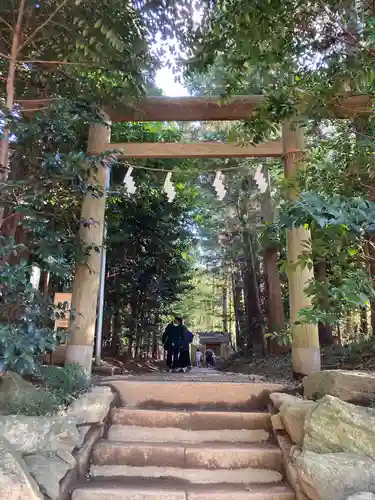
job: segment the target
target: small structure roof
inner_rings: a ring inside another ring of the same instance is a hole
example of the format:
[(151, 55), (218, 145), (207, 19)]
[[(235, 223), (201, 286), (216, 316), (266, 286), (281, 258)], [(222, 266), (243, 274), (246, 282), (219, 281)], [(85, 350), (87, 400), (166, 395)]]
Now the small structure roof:
[(221, 344), (229, 344), (231, 335), (230, 333), (218, 332), (198, 332), (199, 338), (200, 343)]

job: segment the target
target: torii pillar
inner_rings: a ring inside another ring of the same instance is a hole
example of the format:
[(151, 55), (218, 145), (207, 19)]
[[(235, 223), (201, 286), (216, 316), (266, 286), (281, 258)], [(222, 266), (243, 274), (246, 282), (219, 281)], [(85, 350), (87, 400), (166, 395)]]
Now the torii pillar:
[[(311, 232), (303, 227), (287, 229), (288, 267), (290, 317), (292, 333), (292, 364), (294, 374), (300, 376), (320, 371), (321, 365), (319, 338), (317, 325), (309, 323), (300, 323), (301, 319), (298, 314), (300, 310), (311, 306), (311, 299), (307, 294), (305, 290), (310, 280), (314, 279), (313, 269), (301, 264), (297, 264), (299, 256), (304, 253), (311, 244)], [(288, 187), (288, 197), (290, 201), (298, 200), (297, 172), (303, 160), (304, 150), (304, 138), (302, 129), (297, 125), (293, 128), (290, 123), (284, 123), (283, 130), (284, 172)]]
[[(98, 298), (100, 283), (101, 253), (103, 242), (106, 196), (106, 178), (108, 174), (107, 169), (101, 162), (96, 162), (96, 168), (91, 170), (89, 183), (97, 187), (102, 192), (102, 196), (93, 196), (89, 193), (84, 197), (81, 210), (79, 236), (80, 242), (87, 255), (85, 261), (76, 263), (73, 283), (71, 308), (72, 314), (72, 320), (70, 326), (70, 334), (66, 354), (65, 364), (76, 363), (83, 367), (87, 374), (91, 374), (94, 341)], [(98, 154), (108, 149), (110, 141), (110, 126), (105, 124), (92, 124), (89, 130), (87, 150), (89, 154)]]

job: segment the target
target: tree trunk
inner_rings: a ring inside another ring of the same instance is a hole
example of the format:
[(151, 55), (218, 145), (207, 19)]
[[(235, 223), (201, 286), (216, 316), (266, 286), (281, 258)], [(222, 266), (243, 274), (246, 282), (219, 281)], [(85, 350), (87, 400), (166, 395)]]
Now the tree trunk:
[[(329, 307), (329, 302), (328, 289), (329, 285), (327, 275), (327, 265), (325, 261), (316, 262), (314, 267), (316, 279), (324, 284), (323, 291), (323, 295), (319, 297), (319, 302), (320, 308), (324, 311), (328, 311)], [(333, 337), (332, 326), (328, 324), (319, 323), (318, 326), (319, 339), (320, 347), (325, 347), (333, 344)]]
[(346, 316), (345, 323), (345, 331), (346, 341), (350, 340), (352, 342), (356, 340), (355, 338), (354, 331), (354, 325), (352, 313), (351, 311), (348, 311)]
[(269, 332), (282, 330), (285, 325), (285, 319), (281, 288), (280, 277), (278, 267), (278, 259), (277, 250), (275, 247), (266, 249), (264, 253), (264, 263), (267, 282), (267, 305), (268, 319), (267, 323)]
[[(311, 306), (311, 299), (305, 291), (307, 284), (314, 278), (312, 269), (306, 266), (297, 265), (299, 256), (306, 251), (306, 246), (311, 245), (311, 239), (310, 232), (303, 227), (299, 227), (287, 230), (289, 296), (291, 325), (292, 331), (292, 359), (293, 371), (297, 376), (310, 374), (321, 370), (321, 363), (318, 330), (315, 325), (307, 323), (300, 323), (299, 310)], [(293, 202), (298, 199), (298, 192), (296, 188), (297, 172), (303, 158), (304, 140), (302, 130), (297, 126), (297, 130), (292, 130), (291, 124), (284, 124), (283, 131), (284, 165), (285, 178), (289, 183), (288, 199)]]
[[(274, 242), (270, 241), (265, 244), (265, 248), (263, 253), (267, 290), (267, 324), (269, 332), (278, 331), (282, 330), (285, 325), (285, 319), (278, 265), (278, 256), (277, 247)], [(274, 218), (271, 195), (271, 187), (269, 178), (269, 174), (267, 166), (263, 166), (262, 172), (267, 183), (268, 187), (261, 197), (261, 215), (262, 223), (269, 225), (273, 223)]]
[[(15, 86), (17, 63), (17, 58), (20, 45), (21, 30), (25, 9), (25, 0), (20, 0), (18, 8), (16, 23), (14, 27), (12, 36), (10, 54), (8, 61), (8, 70), (6, 78), (6, 95), (5, 104), (7, 111), (11, 112), (14, 106), (15, 92)], [(6, 123), (3, 129), (2, 137), (0, 140), (0, 183), (4, 183), (7, 181), (10, 170), (9, 165), (9, 129)], [(0, 227), (2, 224), (4, 212), (4, 208), (0, 205)]]
[(138, 329), (137, 327), (136, 339), (135, 343), (135, 347), (134, 358), (137, 359), (139, 358), (140, 351), (139, 353), (140, 347), (140, 338)]
[(264, 337), (262, 311), (261, 308), (258, 282), (258, 278), (256, 270), (255, 257), (252, 247), (252, 237), (249, 231), (246, 228), (243, 233), (243, 238), (245, 259), (244, 280), (245, 301), (247, 316), (248, 332), (248, 349), (259, 354), (265, 355)]
[(127, 337), (128, 339), (128, 343), (127, 348), (124, 353), (123, 357), (124, 361), (126, 361), (133, 358), (133, 350), (134, 336), (134, 332), (133, 332)]
[(360, 323), (361, 333), (367, 336), (368, 334), (368, 327), (367, 308), (365, 307), (361, 309), (361, 316)]
[(256, 313), (253, 308), (254, 303), (253, 298), (254, 294), (252, 292), (252, 282), (249, 270), (246, 262), (243, 267), (243, 273), (242, 271), (243, 281), (244, 304), (245, 306), (245, 327), (244, 336), (246, 340), (246, 348), (248, 352), (253, 352), (253, 348), (254, 338), (253, 330), (255, 319)]
[(229, 310), (228, 319), (228, 324), (229, 330), (228, 330), (232, 335), (233, 331), (233, 326), (232, 328), (233, 320), (233, 293), (231, 293), (230, 288), (230, 286), (228, 290), (227, 288), (228, 306), (228, 312)]
[(48, 271), (43, 271), (42, 273), (42, 277), (40, 281), (39, 291), (43, 294), (44, 297), (47, 297), (49, 292), (50, 274)]
[[(100, 248), (103, 243), (103, 232), (105, 209), (105, 193), (107, 169), (98, 161), (96, 171), (91, 172), (90, 182), (96, 185), (104, 195), (97, 197), (87, 194), (83, 200), (81, 214), (81, 224), (79, 232), (79, 237), (82, 245), (88, 252), (86, 263), (76, 263), (72, 294), (72, 303), (73, 319), (70, 326), (71, 334), (66, 353), (66, 364), (77, 363), (89, 374), (91, 374), (92, 360), (98, 299), (101, 257)], [(90, 154), (104, 152), (110, 142), (110, 128), (103, 124), (90, 125), (88, 141), (88, 150)]]
[(154, 331), (153, 329), (152, 338), (152, 345), (151, 349), (152, 349), (151, 353), (152, 355), (152, 359), (157, 359), (157, 329), (156, 325)]
[(228, 332), (228, 299), (227, 288), (226, 284), (225, 284), (222, 289), (222, 316), (223, 328), (223, 332)]
[(119, 310), (116, 310), (116, 311), (113, 317), (112, 327), (111, 348), (111, 355), (112, 357), (117, 359), (120, 357), (121, 337), (121, 319)]
[(243, 287), (240, 280), (240, 273), (237, 271), (235, 271), (232, 276), (233, 280), (232, 287), (235, 321), (236, 343), (237, 349), (242, 349), (244, 346), (244, 312), (242, 304), (242, 297)]

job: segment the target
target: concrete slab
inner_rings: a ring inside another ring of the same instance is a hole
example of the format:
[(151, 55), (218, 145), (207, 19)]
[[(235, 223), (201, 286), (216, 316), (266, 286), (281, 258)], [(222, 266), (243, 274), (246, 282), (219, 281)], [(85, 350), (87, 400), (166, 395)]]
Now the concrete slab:
[(260, 468), (283, 471), (282, 452), (276, 445), (259, 446), (255, 445), (208, 444), (202, 445), (191, 445), (155, 443), (122, 443), (103, 440), (96, 445), (93, 452), (92, 461), (93, 465), (118, 465), (172, 467), (216, 469)]
[(153, 427), (157, 428), (168, 427), (195, 430), (234, 429), (263, 429), (271, 432), (271, 425), (269, 413), (261, 412), (198, 411), (194, 412), (188, 411), (157, 410), (137, 409), (123, 407), (111, 409), (111, 420), (112, 424), (133, 425), (144, 427)]
[(112, 425), (108, 432), (108, 439), (112, 441), (127, 442), (149, 442), (196, 443), (202, 443), (207, 442), (212, 443), (216, 442), (239, 443), (249, 443), (264, 442), (268, 440), (270, 436), (269, 432), (262, 429), (239, 429), (235, 430), (227, 429), (222, 429), (218, 432), (217, 430), (208, 430), (198, 431), (167, 427), (163, 428), (144, 427), (120, 425)]
[(250, 486), (243, 490), (228, 490), (221, 487), (213, 488), (209, 491), (205, 490), (197, 491), (187, 491), (187, 500), (295, 500), (295, 495), (292, 489), (287, 486), (278, 486), (280, 485), (262, 487), (262, 485), (255, 486)]
[(269, 394), (273, 392), (282, 392), (287, 389), (283, 386), (278, 384), (258, 383), (209, 382), (203, 381), (196, 382), (192, 381), (152, 381), (147, 379), (139, 381), (128, 379), (116, 379), (111, 378), (106, 383), (119, 393), (123, 405), (141, 408), (158, 409), (167, 407), (177, 409), (181, 408), (212, 409), (218, 410), (223, 408), (254, 410), (266, 410), (269, 399)]
[(104, 440), (99, 442), (93, 451), (92, 460), (93, 465), (120, 465), (143, 466), (155, 466), (164, 467), (168, 466), (185, 467), (185, 448), (178, 444), (166, 444), (162, 443), (156, 444), (138, 442), (134, 443), (113, 442)]
[(91, 466), (90, 476), (94, 478), (103, 478), (107, 477), (111, 478), (120, 477), (124, 478), (129, 477), (153, 479), (151, 478), (171, 478), (176, 479), (193, 484), (213, 484), (217, 483), (236, 484), (262, 484), (279, 483), (282, 479), (282, 474), (276, 471), (252, 468), (236, 469), (238, 470), (222, 469), (211, 470), (205, 469), (188, 469), (169, 467), (154, 467), (150, 466), (144, 467), (135, 467), (123, 465), (99, 466)]
[(184, 491), (168, 491), (158, 488), (152, 488), (140, 490), (138, 488), (134, 489), (130, 488), (114, 488), (102, 486), (95, 488), (88, 487), (86, 488), (80, 488), (74, 491), (70, 500), (186, 500), (186, 495)]
[(170, 488), (163, 486), (150, 484), (146, 486), (118, 485), (110, 485), (97, 485), (81, 487), (73, 492), (72, 496), (72, 500), (295, 500), (294, 492), (286, 485), (272, 485), (268, 486), (262, 485), (237, 486), (209, 485), (209, 487), (189, 487), (185, 492), (185, 488)]

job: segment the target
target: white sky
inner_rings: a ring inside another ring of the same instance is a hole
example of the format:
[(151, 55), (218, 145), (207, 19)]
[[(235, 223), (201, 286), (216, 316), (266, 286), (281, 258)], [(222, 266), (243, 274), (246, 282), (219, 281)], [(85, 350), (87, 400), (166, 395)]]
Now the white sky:
[[(155, 80), (157, 86), (163, 90), (164, 95), (174, 97), (181, 97), (189, 95), (185, 87), (179, 83), (175, 82), (175, 76), (170, 68), (164, 67), (157, 72)], [(193, 22), (196, 28), (201, 24), (203, 12), (199, 8), (195, 8), (193, 12)], [(178, 41), (175, 38), (173, 41), (176, 48), (176, 52), (173, 58), (177, 57), (182, 57), (181, 47)], [(164, 42), (162, 40), (160, 36), (157, 42), (156, 41), (155, 47), (162, 46)], [(171, 54), (168, 55), (171, 57)]]
[(179, 83), (175, 81), (175, 76), (170, 68), (166, 67), (161, 69), (157, 72), (155, 80), (158, 87), (161, 88), (166, 96), (177, 97), (187, 96), (189, 95), (185, 87), (184, 87)]

